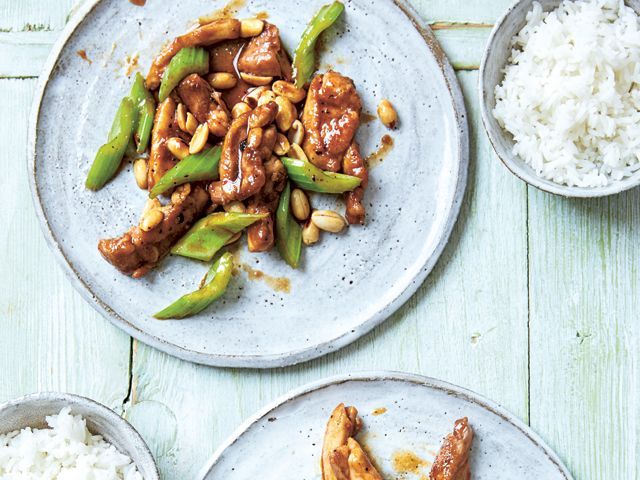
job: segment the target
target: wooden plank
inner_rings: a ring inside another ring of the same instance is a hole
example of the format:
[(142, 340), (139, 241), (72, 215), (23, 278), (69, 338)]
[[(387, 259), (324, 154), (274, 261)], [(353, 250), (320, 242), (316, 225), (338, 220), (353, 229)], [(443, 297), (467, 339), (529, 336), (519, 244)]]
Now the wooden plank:
[(513, 2), (513, 0), (445, 0), (411, 0), (411, 2), (426, 20), (430, 22), (439, 22), (444, 21), (462, 23), (486, 23), (491, 24), (504, 13)]
[(40, 73), (53, 45), (60, 32), (42, 31), (40, 32), (0, 32), (0, 77), (6, 78), (17, 77), (37, 77)]
[(640, 381), (638, 375), (640, 344), (640, 262), (637, 254), (640, 238), (640, 189), (602, 200), (566, 200), (531, 189), (529, 193), (530, 216), (529, 225), (531, 317), (531, 424), (565, 460), (577, 479), (631, 479), (640, 477), (640, 436)]
[(57, 264), (46, 245), (34, 211), (28, 186), (26, 163), (27, 120), (35, 84), (34, 80), (0, 80), (0, 136), (3, 140), (3, 147), (0, 151), (0, 168), (5, 174), (3, 185), (3, 206), (0, 210), (0, 263), (3, 273), (0, 277), (0, 352), (0, 401), (38, 391), (64, 391), (86, 395), (118, 409), (127, 395), (129, 382), (129, 338), (101, 317), (75, 292)]
[(63, 28), (67, 20), (70, 11), (75, 2), (74, 0), (9, 0), (0, 3), (0, 31), (28, 31), (59, 30)]
[[(329, 375), (361, 370), (388, 369), (423, 373), (466, 386), (493, 398), (522, 418), (527, 416), (526, 188), (504, 170), (493, 157), (485, 137), (480, 132), (480, 120), (475, 106), (471, 112), (473, 138), (473, 156), (468, 195), (451, 242), (438, 266), (417, 295), (397, 314), (372, 333), (344, 350), (313, 362), (292, 368), (261, 372), (206, 368), (182, 362), (143, 345), (138, 345), (134, 356), (132, 405), (127, 409), (127, 416), (152, 446), (166, 479), (193, 478), (215, 448), (242, 421), (272, 399), (299, 385)], [(476, 105), (477, 72), (464, 72), (459, 75), (470, 107)]]
[[(58, 32), (42, 31), (38, 32), (0, 32), (0, 77), (8, 78), (17, 77), (37, 77), (41, 72), (52, 46), (59, 34)], [(473, 27), (469, 28), (446, 24), (439, 24), (435, 30), (435, 34), (449, 58), (454, 68), (461, 70), (472, 70), (478, 68), (483, 51), (490, 32), (490, 28)]]

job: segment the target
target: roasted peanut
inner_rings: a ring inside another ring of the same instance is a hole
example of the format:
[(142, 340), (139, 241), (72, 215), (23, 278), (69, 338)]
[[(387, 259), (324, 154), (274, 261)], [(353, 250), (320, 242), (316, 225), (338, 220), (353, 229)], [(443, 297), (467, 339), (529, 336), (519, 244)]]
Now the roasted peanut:
[(381, 121), (387, 128), (391, 129), (395, 129), (398, 120), (398, 116), (396, 111), (392, 104), (387, 99), (383, 99), (380, 103), (377, 109), (378, 116)]
[(240, 102), (235, 105), (234, 106), (231, 113), (232, 113), (232, 118), (235, 119), (248, 112), (251, 111), (251, 107), (246, 103), (244, 102)]
[(191, 192), (191, 184), (187, 183), (177, 187), (174, 191), (171, 196), (171, 203), (175, 204), (179, 204), (183, 202)]
[(306, 194), (301, 190), (296, 188), (292, 190), (291, 194), (291, 198), (290, 202), (291, 210), (295, 218), (300, 221), (304, 221), (308, 219), (310, 214), (310, 206), (309, 201)]
[(161, 210), (157, 208), (153, 208), (144, 214), (141, 222), (140, 227), (143, 231), (147, 232), (158, 226), (164, 219), (164, 215)]
[(180, 160), (184, 158), (189, 155), (189, 149), (187, 144), (181, 139), (177, 137), (172, 137), (168, 139), (166, 144), (168, 149), (174, 156)]
[(186, 119), (187, 121), (187, 110), (185, 105), (181, 103), (179, 103), (176, 109), (176, 120), (180, 129), (183, 131), (187, 132)]
[(320, 231), (318, 227), (310, 220), (303, 226), (302, 232), (302, 240), (305, 245), (312, 245), (318, 242), (320, 235)]
[(226, 212), (233, 213), (246, 213), (246, 209), (245, 205), (241, 202), (237, 201), (235, 201), (228, 204), (223, 207)]
[(320, 229), (332, 233), (340, 233), (347, 225), (347, 223), (343, 216), (334, 211), (328, 210), (317, 210), (312, 213), (311, 218), (312, 222)]
[(184, 159), (185, 157), (189, 155), (189, 148), (181, 139), (176, 137), (173, 137), (168, 139), (166, 144), (168, 149), (171, 153), (173, 155), (180, 160)]
[(271, 102), (271, 101), (275, 101), (276, 97), (276, 95), (273, 91), (269, 90), (265, 90), (261, 95), (258, 101), (258, 106)]
[(302, 148), (299, 144), (294, 143), (290, 145), (290, 149), (288, 155), (291, 157), (296, 159), (308, 161), (308, 158)]
[(290, 144), (286, 136), (280, 133), (277, 134), (276, 142), (274, 148), (274, 153), (279, 156), (285, 156), (289, 152), (290, 148)]
[(235, 87), (237, 83), (237, 79), (235, 75), (231, 73), (223, 72), (211, 73), (207, 78), (211, 86), (216, 90), (225, 90), (230, 89)]
[(264, 23), (261, 19), (252, 18), (248, 19), (241, 20), (240, 29), (241, 37), (246, 38), (253, 37), (261, 34), (264, 28)]
[(188, 112), (186, 116), (186, 120), (185, 124), (186, 130), (184, 130), (192, 135), (193, 136), (198, 126), (198, 123), (194, 115), (190, 112)]
[(302, 101), (306, 96), (306, 90), (298, 88), (293, 84), (289, 82), (282, 80), (275, 81), (272, 86), (272, 89), (275, 94), (285, 97), (293, 103), (298, 103)]
[(151, 210), (154, 209), (158, 209), (162, 207), (162, 205), (158, 199), (159, 198), (154, 198), (156, 199), (147, 199), (141, 215), (141, 220), (142, 222), (142, 218)]
[(293, 103), (285, 97), (277, 96), (275, 100), (278, 106), (278, 112), (276, 118), (276, 123), (279, 129), (283, 132), (289, 131), (293, 123), (296, 119), (297, 115), (297, 110)]
[(263, 93), (270, 89), (266, 86), (259, 86), (261, 87), (256, 87), (251, 90), (244, 96), (243, 101), (249, 105), (252, 109), (257, 107), (259, 100)]
[(133, 165), (133, 170), (135, 179), (138, 186), (142, 189), (147, 189), (148, 183), (147, 175), (148, 171), (147, 161), (143, 157), (135, 161)]
[(240, 75), (243, 80), (250, 85), (257, 86), (265, 86), (269, 84), (273, 81), (273, 77), (267, 76), (259, 76), (251, 74), (241, 72)]
[(208, 124), (204, 123), (198, 126), (190, 142), (189, 147), (189, 154), (195, 154), (201, 152), (204, 148), (208, 139), (209, 131)]
[(291, 128), (288, 133), (288, 139), (291, 144), (303, 145), (302, 144), (304, 140), (305, 132), (304, 126), (300, 120), (295, 120), (293, 123)]
[(242, 232), (238, 232), (235, 234), (224, 244), (225, 246), (230, 245), (236, 242), (241, 238), (242, 234)]

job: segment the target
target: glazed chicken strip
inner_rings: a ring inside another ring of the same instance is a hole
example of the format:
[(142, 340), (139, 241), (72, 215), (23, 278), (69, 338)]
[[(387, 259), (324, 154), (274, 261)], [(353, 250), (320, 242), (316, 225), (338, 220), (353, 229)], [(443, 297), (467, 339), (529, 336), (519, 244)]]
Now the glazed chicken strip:
[(350, 476), (348, 480), (383, 480), (381, 476), (373, 465), (365, 452), (357, 441), (352, 438), (349, 438), (347, 444), (349, 451), (348, 463)]
[(472, 429), (468, 423), (467, 417), (456, 420), (453, 433), (448, 435), (445, 439), (441, 448), (435, 460), (430, 473), (430, 480), (469, 480), (471, 477), (470, 468), (468, 460), (469, 452), (473, 438), (473, 433)]
[(361, 184), (353, 191), (345, 193), (346, 211), (346, 218), (349, 224), (364, 224), (365, 216), (365, 207), (362, 202), (364, 196), (364, 192), (368, 184), (368, 173), (365, 162), (360, 153), (358, 144), (354, 141), (347, 151), (343, 159), (343, 173), (361, 178)]
[(176, 134), (173, 124), (175, 116), (176, 104), (173, 98), (169, 97), (157, 107), (152, 133), (150, 153), (149, 155), (148, 184), (149, 191), (159, 181), (162, 176), (176, 164), (177, 160), (167, 148), (167, 140)]
[[(133, 227), (121, 237), (111, 239), (101, 240), (98, 245), (99, 250), (105, 259), (123, 273), (136, 278), (142, 277), (157, 265), (160, 260), (168, 254), (172, 245), (186, 232), (205, 209), (208, 202), (208, 196), (205, 190), (198, 186), (193, 187), (188, 183), (177, 188), (172, 195), (170, 204), (156, 209), (163, 215), (156, 225), (143, 231), (144, 215), (141, 225)], [(157, 213), (155, 218), (160, 218)]]
[(266, 181), (266, 175), (263, 163), (270, 158), (275, 144), (277, 133), (275, 126), (271, 125), (275, 119), (277, 112), (277, 104), (273, 101), (257, 107), (252, 111), (244, 114), (233, 121), (223, 143), (220, 164), (220, 180), (210, 184), (209, 189), (213, 203), (219, 205), (225, 205), (233, 201), (242, 201), (257, 194), (263, 187)]
[(207, 123), (210, 133), (218, 137), (224, 137), (229, 128), (229, 120), (230, 116), (225, 104), (221, 99), (219, 94), (213, 90), (207, 81), (197, 74), (191, 74), (184, 79), (177, 88), (177, 93), (187, 108), (195, 117), (199, 124)]
[(286, 185), (287, 175), (286, 169), (281, 161), (276, 157), (272, 155), (271, 159), (264, 163), (266, 177), (266, 181), (264, 186), (260, 193), (249, 200), (248, 205), (247, 212), (252, 214), (265, 213), (269, 213), (270, 216), (251, 225), (247, 230), (248, 249), (252, 252), (265, 252), (271, 250), (275, 244), (274, 227), (274, 214), (278, 206), (280, 196)]
[(362, 106), (360, 98), (352, 80), (336, 72), (330, 71), (325, 74), (315, 76), (309, 88), (302, 119), (306, 133), (303, 148), (310, 161), (319, 168), (335, 172), (339, 171), (342, 166), (343, 157), (351, 145), (360, 123), (360, 117)]
[(146, 85), (148, 89), (153, 90), (157, 89), (160, 85), (163, 73), (165, 69), (173, 57), (183, 48), (201, 46), (210, 46), (225, 40), (236, 39), (240, 37), (240, 29), (241, 23), (238, 19), (227, 18), (220, 19), (199, 27), (176, 38), (166, 47), (161, 52), (154, 60), (152, 64), (146, 79)]
[(263, 77), (280, 77), (288, 81), (292, 80), (292, 68), (286, 52), (283, 50), (278, 29), (274, 24), (265, 23), (264, 31), (259, 35), (251, 39), (242, 51), (237, 63), (238, 69), (241, 72)]
[[(331, 459), (333, 452), (342, 447), (347, 447), (348, 439), (356, 435), (361, 426), (361, 421), (358, 416), (356, 407), (346, 407), (342, 402), (333, 411), (327, 424), (323, 444), (321, 464), (322, 476), (323, 480), (342, 480), (334, 474)], [(344, 454), (344, 448), (341, 450)]]

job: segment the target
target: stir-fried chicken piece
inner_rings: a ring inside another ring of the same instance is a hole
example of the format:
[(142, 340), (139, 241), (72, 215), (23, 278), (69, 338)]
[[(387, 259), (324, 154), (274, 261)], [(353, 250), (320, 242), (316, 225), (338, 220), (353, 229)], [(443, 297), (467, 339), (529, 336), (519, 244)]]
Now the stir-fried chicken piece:
[(279, 29), (273, 24), (265, 23), (263, 31), (260, 35), (252, 38), (242, 51), (238, 60), (237, 64), (239, 72), (265, 77), (280, 77), (288, 81), (292, 80), (292, 70), (290, 62), (285, 51), (283, 50), (279, 34)]
[(348, 464), (349, 468), (350, 480), (382, 480), (381, 476), (373, 465), (365, 452), (357, 441), (352, 438), (349, 438), (347, 444), (349, 451)]
[(167, 147), (167, 140), (173, 136), (177, 135), (176, 128), (174, 124), (176, 104), (172, 97), (169, 97), (157, 107), (151, 139), (151, 145), (149, 157), (148, 180), (148, 188), (151, 189), (163, 175), (177, 163), (177, 159), (170, 152)]
[(343, 157), (352, 143), (360, 122), (360, 115), (362, 108), (361, 101), (352, 80), (336, 72), (330, 71), (323, 75), (316, 75), (312, 81), (309, 89), (302, 119), (306, 133), (303, 148), (310, 161), (319, 168), (336, 172), (340, 170)]
[(165, 69), (171, 60), (182, 48), (200, 46), (210, 46), (225, 40), (236, 39), (240, 37), (240, 29), (241, 23), (238, 19), (226, 18), (217, 20), (208, 24), (199, 27), (176, 38), (154, 59), (146, 79), (146, 85), (148, 89), (153, 90), (157, 89), (160, 85), (163, 73)]
[(446, 437), (440, 450), (435, 460), (430, 473), (430, 480), (468, 480), (471, 478), (470, 467), (468, 460), (469, 452), (473, 438), (473, 432), (466, 417), (456, 421), (453, 432)]
[(361, 422), (356, 408), (351, 406), (346, 408), (342, 402), (333, 411), (327, 424), (323, 444), (321, 466), (323, 480), (340, 480), (333, 472), (331, 457), (336, 450), (342, 447), (346, 447), (348, 439), (356, 435), (361, 427)]
[(263, 213), (270, 213), (269, 217), (252, 224), (247, 230), (248, 249), (252, 252), (263, 252), (271, 250), (275, 244), (274, 225), (274, 214), (279, 204), (280, 196), (286, 185), (287, 175), (286, 169), (281, 161), (273, 155), (270, 160), (264, 163), (266, 178), (265, 185), (259, 194), (251, 198), (248, 204), (247, 212), (252, 214)]
[(162, 220), (155, 226), (146, 232), (139, 226), (132, 227), (125, 234), (117, 238), (101, 240), (98, 245), (99, 250), (106, 260), (123, 273), (138, 278), (143, 276), (156, 266), (160, 260), (168, 254), (172, 245), (187, 231), (204, 210), (208, 202), (208, 196), (205, 190), (198, 186), (192, 187), (189, 183), (180, 187), (173, 193), (170, 204), (159, 208), (163, 215)]
[(225, 104), (221, 99), (219, 94), (215, 92), (207, 81), (197, 74), (192, 74), (183, 79), (177, 88), (177, 93), (187, 108), (195, 117), (199, 124), (207, 123), (210, 133), (218, 137), (224, 137), (229, 128), (229, 120), (230, 116)]
[(365, 162), (360, 153), (358, 144), (354, 141), (347, 151), (343, 159), (343, 173), (361, 178), (361, 185), (352, 191), (345, 193), (346, 209), (346, 219), (351, 224), (364, 224), (365, 216), (365, 207), (362, 202), (368, 182), (368, 173)]
[(244, 114), (233, 121), (223, 143), (220, 164), (220, 180), (210, 184), (209, 189), (213, 203), (220, 205), (224, 205), (233, 201), (242, 201), (257, 194), (263, 187), (267, 179), (263, 162), (270, 158), (275, 144), (277, 132), (275, 126), (271, 125), (275, 119), (277, 112), (277, 104), (273, 101), (257, 107), (252, 111)]

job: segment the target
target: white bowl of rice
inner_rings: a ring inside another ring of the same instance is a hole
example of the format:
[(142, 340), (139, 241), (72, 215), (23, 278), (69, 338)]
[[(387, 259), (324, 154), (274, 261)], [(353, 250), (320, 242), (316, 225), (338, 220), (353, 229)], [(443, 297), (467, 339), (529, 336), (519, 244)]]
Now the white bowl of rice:
[(144, 441), (131, 425), (107, 407), (86, 398), (73, 395), (57, 393), (39, 393), (20, 398), (0, 405), (0, 479), (5, 480), (159, 480), (159, 474), (154, 459)]
[(568, 197), (599, 197), (618, 193), (640, 185), (640, 22), (638, 1), (606, 0), (520, 0), (514, 4), (498, 22), (493, 30), (481, 64), (479, 84), (483, 122), (495, 151), (504, 164), (518, 177), (541, 190)]

